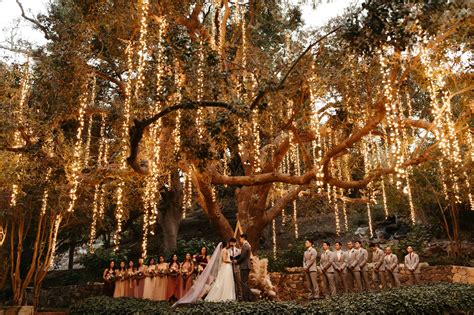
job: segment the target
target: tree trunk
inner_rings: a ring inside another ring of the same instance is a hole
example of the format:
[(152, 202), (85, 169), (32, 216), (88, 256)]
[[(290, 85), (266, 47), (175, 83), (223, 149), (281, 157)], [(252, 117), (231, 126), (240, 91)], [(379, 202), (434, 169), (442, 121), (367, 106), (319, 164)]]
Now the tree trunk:
[(163, 248), (165, 255), (169, 255), (175, 251), (177, 247), (177, 243), (179, 227), (182, 220), (183, 212), (182, 202), (183, 198), (183, 189), (182, 189), (178, 171), (176, 170), (172, 173), (171, 182), (172, 180), (171, 186), (174, 190), (167, 190), (162, 196), (162, 202), (160, 203), (159, 216), (159, 220), (158, 220), (163, 232)]
[(75, 244), (76, 246), (75, 242), (71, 242), (69, 245), (69, 249), (68, 266), (68, 270), (72, 270), (74, 266), (74, 260)]

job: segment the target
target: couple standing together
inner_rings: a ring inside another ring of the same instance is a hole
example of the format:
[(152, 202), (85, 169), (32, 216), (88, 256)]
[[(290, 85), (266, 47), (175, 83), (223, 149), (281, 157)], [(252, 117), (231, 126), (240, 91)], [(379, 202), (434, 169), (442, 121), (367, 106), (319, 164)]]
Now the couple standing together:
[(180, 299), (173, 306), (190, 303), (200, 300), (213, 302), (222, 301), (237, 300), (251, 301), (251, 293), (248, 282), (251, 265), (251, 247), (245, 234), (241, 234), (239, 240), (241, 245), (241, 249), (235, 247), (237, 242), (236, 238), (231, 238), (228, 243), (224, 242), (219, 243), (211, 257), (206, 267), (202, 273), (196, 280), (190, 290)]

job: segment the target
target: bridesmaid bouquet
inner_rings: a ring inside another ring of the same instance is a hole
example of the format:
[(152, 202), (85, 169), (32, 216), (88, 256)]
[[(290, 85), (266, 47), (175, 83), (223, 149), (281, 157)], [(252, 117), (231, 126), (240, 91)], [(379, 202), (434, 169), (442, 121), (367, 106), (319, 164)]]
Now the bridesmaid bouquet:
[(123, 281), (125, 278), (125, 273), (120, 271), (116, 277), (116, 281)]
[(136, 274), (136, 278), (137, 280), (142, 279), (146, 276), (144, 275), (143, 271), (138, 271)]
[(169, 275), (175, 277), (177, 277), (179, 273), (177, 269), (175, 267), (171, 267), (173, 268), (170, 268)]
[(165, 274), (166, 274), (164, 269), (160, 268), (158, 270), (158, 276), (161, 277), (165, 276)]
[(157, 273), (155, 268), (152, 269), (148, 271), (148, 275), (152, 278), (153, 278), (155, 277)]
[(111, 273), (108, 273), (105, 278), (106, 281), (110, 283), (114, 282), (115, 280), (115, 275)]
[(204, 269), (203, 265), (199, 264), (197, 267), (197, 273), (200, 274), (202, 273)]

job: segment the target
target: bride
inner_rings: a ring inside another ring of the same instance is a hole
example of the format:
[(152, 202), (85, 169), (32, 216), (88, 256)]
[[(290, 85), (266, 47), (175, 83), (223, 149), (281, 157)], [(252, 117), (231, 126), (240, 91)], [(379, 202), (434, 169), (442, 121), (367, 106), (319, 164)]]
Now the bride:
[(221, 301), (234, 300), (236, 299), (235, 292), (234, 280), (233, 275), (232, 263), (227, 249), (226, 242), (223, 242), (222, 245), (223, 250), (221, 252), (221, 265), (218, 272), (217, 277), (205, 299), (205, 301), (210, 301), (214, 302)]
[(236, 300), (232, 266), (230, 258), (227, 250), (226, 241), (218, 244), (208, 263), (208, 264), (204, 270), (187, 293), (172, 306), (190, 303), (203, 299), (207, 292), (205, 300), (214, 302), (221, 301)]

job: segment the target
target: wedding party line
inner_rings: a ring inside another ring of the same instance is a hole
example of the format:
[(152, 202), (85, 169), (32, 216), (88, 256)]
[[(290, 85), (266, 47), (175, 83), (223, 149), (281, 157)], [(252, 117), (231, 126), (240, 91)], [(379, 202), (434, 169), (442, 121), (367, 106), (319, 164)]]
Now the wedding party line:
[[(207, 248), (203, 246), (198, 254), (186, 253), (183, 261), (179, 262), (177, 254), (173, 254), (168, 262), (161, 254), (157, 260), (150, 258), (145, 266), (143, 257), (139, 259), (137, 268), (132, 260), (128, 261), (128, 266), (124, 260), (120, 261), (119, 268), (115, 268), (115, 262), (111, 261), (108, 267), (103, 273), (104, 285), (104, 294), (115, 297), (129, 297), (171, 302), (175, 305), (191, 303), (199, 300), (214, 301), (242, 300), (247, 301), (253, 300), (248, 280), (252, 264), (252, 251), (246, 235), (242, 234), (238, 239), (232, 238), (227, 242), (219, 243), (211, 256), (207, 253)], [(345, 251), (341, 242), (336, 242), (331, 251), (331, 243), (323, 241), (318, 264), (318, 253), (312, 239), (306, 239), (305, 244), (306, 249), (302, 255), (302, 266), (304, 271), (306, 288), (309, 292), (308, 299), (317, 299), (333, 296), (340, 293), (368, 291), (372, 288), (381, 289), (400, 287), (398, 258), (387, 245), (384, 250), (376, 243), (370, 243), (372, 270), (369, 276), (369, 251), (362, 246), (362, 241), (347, 242)], [(413, 250), (413, 246), (408, 246), (403, 265), (409, 276), (409, 284), (419, 284), (420, 264), (419, 257)], [(322, 277), (322, 292), (318, 283), (318, 277)]]

